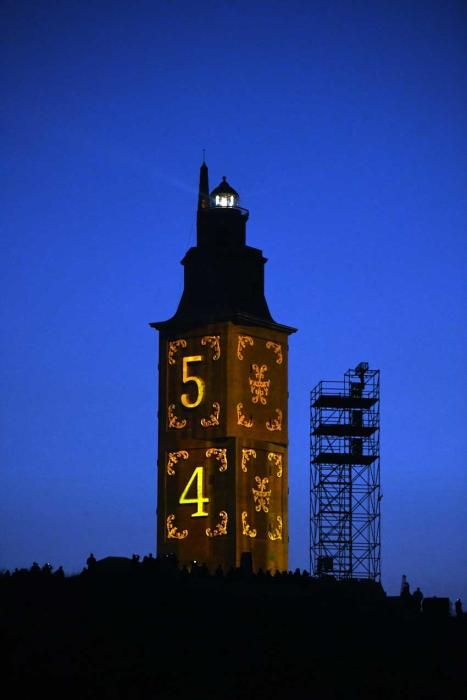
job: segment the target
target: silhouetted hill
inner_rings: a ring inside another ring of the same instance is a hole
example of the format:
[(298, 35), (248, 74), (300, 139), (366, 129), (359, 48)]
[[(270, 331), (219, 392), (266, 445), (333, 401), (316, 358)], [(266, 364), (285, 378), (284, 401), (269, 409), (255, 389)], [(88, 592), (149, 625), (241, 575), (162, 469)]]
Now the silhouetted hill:
[(180, 572), (171, 560), (109, 558), (97, 562), (79, 576), (69, 577), (38, 569), (0, 576), (3, 688), (12, 685), (16, 693), (46, 691), (47, 697), (80, 698), (276, 698), (291, 697), (332, 699), (365, 698), (463, 699), (467, 683), (465, 664), (467, 629), (465, 618), (452, 618), (440, 598), (429, 613), (417, 612), (408, 600), (387, 597), (381, 587), (368, 582), (340, 582), (314, 579), (302, 574), (254, 575), (239, 570), (210, 576), (201, 566)]

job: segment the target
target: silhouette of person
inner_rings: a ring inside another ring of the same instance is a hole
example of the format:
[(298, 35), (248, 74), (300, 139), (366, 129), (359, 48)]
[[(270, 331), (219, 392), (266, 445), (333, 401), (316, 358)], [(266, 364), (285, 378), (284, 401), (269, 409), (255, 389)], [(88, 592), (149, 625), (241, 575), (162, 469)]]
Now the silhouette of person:
[(150, 554), (144, 556), (143, 558), (142, 565), (144, 570), (148, 572), (154, 570), (154, 569), (156, 565), (156, 561), (153, 557), (152, 553), (148, 553)]
[(33, 562), (33, 563), (30, 570), (32, 574), (37, 575), (41, 573), (41, 570), (39, 565), (37, 562)]
[(94, 569), (97, 563), (97, 561), (93, 554), (94, 553), (90, 553), (89, 557), (88, 557), (86, 562), (88, 567), (89, 572), (90, 571)]
[(407, 576), (403, 574), (402, 578), (400, 594), (401, 598), (405, 598), (406, 599), (410, 597), (410, 586), (407, 580)]
[(462, 602), (460, 598), (458, 598), (455, 602), (455, 612), (457, 617), (460, 618), (464, 615), (463, 614)]
[(415, 608), (411, 593), (410, 592), (410, 586), (407, 580), (406, 575), (403, 575), (402, 578), (400, 594), (401, 606), (404, 610), (411, 611)]
[(422, 592), (418, 586), (417, 588), (412, 595), (413, 605), (414, 603), (414, 608), (416, 612), (421, 612), (422, 606), (422, 602), (424, 597)]

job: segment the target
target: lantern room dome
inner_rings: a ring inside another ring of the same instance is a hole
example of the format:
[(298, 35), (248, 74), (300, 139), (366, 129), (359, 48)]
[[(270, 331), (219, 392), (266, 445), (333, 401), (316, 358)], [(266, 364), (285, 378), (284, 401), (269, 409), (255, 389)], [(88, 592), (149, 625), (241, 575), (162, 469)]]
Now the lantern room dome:
[(234, 207), (238, 207), (239, 201), (239, 195), (231, 185), (227, 181), (225, 176), (224, 176), (221, 183), (215, 188), (214, 188), (210, 194), (211, 206), (214, 207), (230, 208)]

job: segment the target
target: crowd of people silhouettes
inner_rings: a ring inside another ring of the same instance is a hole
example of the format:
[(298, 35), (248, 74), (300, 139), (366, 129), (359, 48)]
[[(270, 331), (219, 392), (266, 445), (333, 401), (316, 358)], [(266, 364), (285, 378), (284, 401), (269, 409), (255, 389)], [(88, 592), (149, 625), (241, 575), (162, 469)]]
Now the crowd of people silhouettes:
[[(303, 586), (308, 583), (316, 589), (339, 584), (341, 590), (345, 586), (372, 584), (374, 582), (338, 582), (331, 576), (316, 578), (312, 576), (305, 570), (295, 569), (295, 571), (265, 571), (261, 569), (254, 574), (250, 558), (246, 554), (242, 559), (239, 567), (225, 572), (220, 565), (211, 573), (205, 564), (195, 561), (188, 565), (179, 566), (175, 555), (165, 555), (156, 558), (151, 552), (142, 558), (137, 554), (133, 554), (131, 558), (121, 557), (109, 557), (98, 561), (92, 551), (87, 558), (86, 565), (78, 576), (98, 575), (102, 576), (109, 575), (108, 563), (116, 559), (117, 565), (112, 568), (112, 575), (125, 571), (162, 577), (167, 576), (182, 581), (197, 579), (222, 579), (228, 581), (250, 580), (258, 582), (301, 582)], [(16, 569), (12, 572), (4, 571), (0, 573), (0, 579), (14, 579), (46, 580), (50, 578), (63, 581), (66, 577), (62, 565), (55, 569), (49, 562), (41, 566), (34, 561), (30, 569)], [(412, 594), (406, 574), (404, 574), (401, 581), (400, 598), (402, 608), (417, 614), (424, 611), (424, 596), (419, 586)], [(464, 618), (462, 600), (458, 597), (454, 604), (454, 613), (457, 618)], [(381, 587), (374, 586), (373, 590), (385, 595)]]

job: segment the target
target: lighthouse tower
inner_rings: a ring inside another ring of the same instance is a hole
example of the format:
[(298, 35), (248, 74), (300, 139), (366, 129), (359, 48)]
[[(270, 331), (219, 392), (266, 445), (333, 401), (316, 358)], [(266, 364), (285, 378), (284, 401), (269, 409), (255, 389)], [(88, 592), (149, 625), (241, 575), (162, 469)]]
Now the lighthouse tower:
[(249, 212), (240, 206), (240, 196), (225, 178), (209, 193), (208, 167), (203, 163), (200, 170), (197, 222), (197, 245), (188, 250), (182, 262), (184, 269), (184, 290), (175, 315), (168, 320), (149, 324), (159, 332), (158, 487), (157, 524), (157, 554), (174, 553), (181, 564), (190, 564), (194, 559), (213, 569), (220, 565), (225, 570), (239, 566), (243, 552), (249, 552), (254, 570), (286, 570), (288, 565), (288, 423), (288, 336), (297, 329), (273, 321), (264, 294), (264, 258), (261, 250), (246, 245), (246, 228)]

